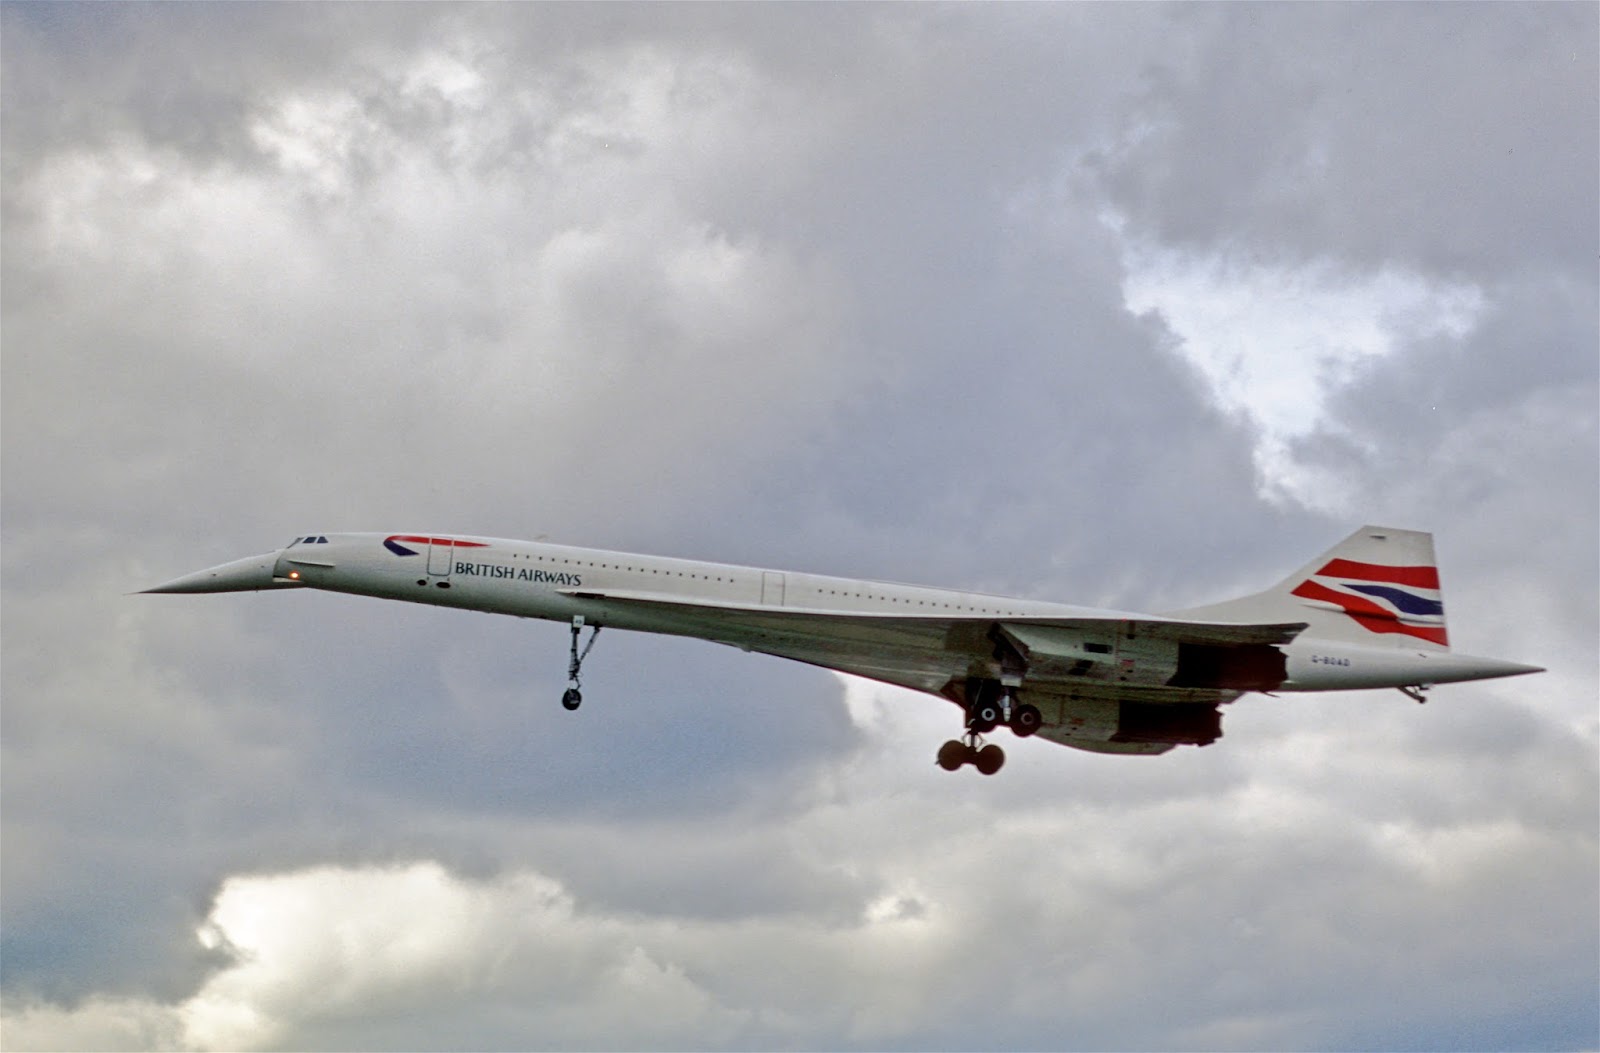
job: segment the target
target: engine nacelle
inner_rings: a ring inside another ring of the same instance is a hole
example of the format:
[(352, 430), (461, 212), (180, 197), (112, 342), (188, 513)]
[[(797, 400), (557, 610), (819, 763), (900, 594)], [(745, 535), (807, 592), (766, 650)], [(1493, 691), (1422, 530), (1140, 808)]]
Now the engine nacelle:
[(1121, 702), (1117, 730), (1109, 741), (1118, 742), (1159, 743), (1207, 745), (1221, 737), (1221, 714), (1214, 705), (1182, 705)]
[(1264, 644), (1225, 646), (1196, 644), (1181, 644), (1178, 648), (1176, 671), (1168, 685), (1175, 687), (1216, 688), (1242, 691), (1271, 691), (1280, 688), (1288, 678), (1286, 655), (1278, 647)]
[(1080, 748), (1110, 752), (1163, 752), (1175, 745), (1207, 745), (1221, 737), (1221, 715), (1215, 704), (1118, 702), (1094, 699), (1076, 699), (1033, 695), (1029, 697), (1040, 710), (1045, 724), (1037, 733), (1043, 737)]

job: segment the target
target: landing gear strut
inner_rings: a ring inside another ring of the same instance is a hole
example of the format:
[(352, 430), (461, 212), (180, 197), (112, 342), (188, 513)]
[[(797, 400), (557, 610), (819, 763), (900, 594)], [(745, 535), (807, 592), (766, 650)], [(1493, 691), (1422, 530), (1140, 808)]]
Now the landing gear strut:
[(593, 626), (589, 641), (580, 654), (579, 647), (579, 636), (585, 624), (584, 616), (574, 616), (571, 625), (571, 650), (569, 664), (569, 684), (562, 697), (562, 706), (570, 712), (578, 709), (582, 701), (580, 678), (582, 663), (594, 645), (601, 627), (600, 625)]
[(1007, 724), (1018, 737), (1028, 737), (1038, 731), (1043, 722), (1040, 710), (1031, 704), (1014, 702), (1010, 689), (999, 681), (974, 678), (967, 680), (966, 695), (970, 701), (967, 712), (967, 729), (962, 738), (949, 740), (938, 751), (936, 763), (947, 771), (954, 771), (971, 762), (982, 774), (989, 775), (999, 772), (1005, 761), (1004, 751), (996, 744), (983, 745), (983, 736), (1002, 724)]
[(967, 730), (962, 738), (947, 741), (938, 752), (936, 763), (947, 771), (955, 771), (969, 762), (986, 776), (999, 772), (1005, 761), (1004, 751), (996, 744), (983, 745), (983, 736), (1013, 716), (1009, 692), (1003, 687), (996, 691), (992, 682), (972, 681), (969, 686), (970, 702), (967, 715)]

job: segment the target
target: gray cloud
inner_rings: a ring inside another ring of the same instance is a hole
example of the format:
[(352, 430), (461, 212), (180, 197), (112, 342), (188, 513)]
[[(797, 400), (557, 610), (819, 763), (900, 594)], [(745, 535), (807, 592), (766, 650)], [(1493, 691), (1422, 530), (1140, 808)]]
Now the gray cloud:
[[(356, 7), (105, 7), (10, 4), (3, 9), (3, 350), (4, 942), (7, 1047), (1543, 1048), (1594, 1045), (1596, 946), (1596, 217), (1595, 10), (1584, 7)], [(955, 715), (945, 704), (695, 642), (602, 635), (577, 720), (560, 711), (563, 628), (327, 596), (125, 597), (124, 592), (317, 529), (436, 529), (532, 537), (1161, 610), (1261, 587), (1364, 520), (1436, 529), (1459, 647), (1550, 665), (1545, 677), (1443, 690), (1423, 709), (1387, 695), (1241, 701), (1220, 744), (1143, 763), (1021, 743), (999, 779), (953, 779), (930, 764)], [(1315, 389), (1315, 423), (1293, 432), (1292, 463), (1331, 485), (1325, 500), (1272, 497), (1261, 478), (1263, 400), (1229, 401), (1146, 261), (1155, 253), (1200, 273), (1281, 275), (1254, 295), (1279, 319), (1307, 313), (1295, 276), (1327, 274), (1325, 294), (1356, 305), (1386, 268), (1428, 289), (1471, 288), (1482, 304), (1459, 329), (1391, 321), (1386, 352), (1318, 374), (1336, 332), (1261, 359)]]
[(1568, 5), (1541, 4), (1463, 18), (1440, 9), (1397, 7), (1354, 20), (1327, 9), (1206, 7), (1173, 12), (1179, 43), (1148, 70), (1140, 103), (1137, 139), (1107, 164), (1112, 194), (1123, 208), (1151, 224), (1162, 242), (1207, 245), (1230, 242), (1313, 258), (1335, 251), (1346, 261), (1411, 263), (1444, 273), (1522, 269), (1534, 262), (1525, 247), (1532, 238), (1545, 247), (1537, 257), (1577, 268), (1593, 266), (1588, 248), (1597, 220), (1591, 173), (1597, 146), (1596, 58), (1586, 43), (1593, 15)]

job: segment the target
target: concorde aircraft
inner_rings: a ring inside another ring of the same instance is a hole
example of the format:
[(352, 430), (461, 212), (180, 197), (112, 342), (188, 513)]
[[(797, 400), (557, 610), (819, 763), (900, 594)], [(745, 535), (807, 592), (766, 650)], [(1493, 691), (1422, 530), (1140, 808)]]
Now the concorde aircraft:
[(1103, 610), (957, 591), (492, 538), (420, 533), (305, 534), (279, 550), (205, 569), (144, 591), (151, 593), (212, 593), (278, 589), (315, 589), (558, 621), (572, 628), (565, 709), (579, 709), (581, 667), (602, 627), (695, 637), (923, 691), (958, 704), (965, 715), (965, 733), (940, 747), (936, 763), (953, 772), (968, 763), (987, 776), (1002, 768), (1005, 752), (984, 738), (999, 727), (1099, 753), (1158, 755), (1180, 744), (1209, 745), (1221, 736), (1219, 707), (1251, 691), (1265, 693), (1397, 688), (1420, 703), (1432, 685), (1541, 672), (1540, 667), (1450, 652), (1431, 533), (1365, 526), (1275, 586), (1248, 596), (1162, 615)]

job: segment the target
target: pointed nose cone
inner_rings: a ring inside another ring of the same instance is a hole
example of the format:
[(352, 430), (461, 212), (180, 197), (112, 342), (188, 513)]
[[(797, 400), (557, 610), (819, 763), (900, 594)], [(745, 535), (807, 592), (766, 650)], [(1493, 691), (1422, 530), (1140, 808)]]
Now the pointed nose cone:
[(151, 594), (166, 594), (217, 593), (300, 587), (300, 582), (274, 578), (274, 568), (279, 556), (277, 551), (234, 561), (189, 574), (141, 592)]

